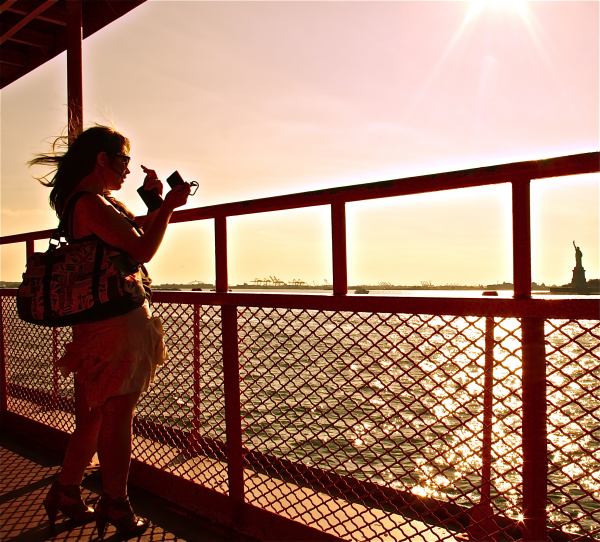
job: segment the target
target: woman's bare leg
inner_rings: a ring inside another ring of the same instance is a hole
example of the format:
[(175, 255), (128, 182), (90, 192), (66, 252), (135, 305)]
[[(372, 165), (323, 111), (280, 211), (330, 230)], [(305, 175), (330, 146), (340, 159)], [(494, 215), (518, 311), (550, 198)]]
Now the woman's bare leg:
[(62, 469), (57, 478), (62, 485), (80, 485), (85, 471), (92, 459), (97, 449), (98, 436), (101, 423), (101, 412), (98, 408), (90, 409), (86, 403), (82, 385), (76, 376), (75, 381), (75, 397), (76, 427), (70, 438), (63, 463)]
[(113, 498), (123, 497), (127, 495), (127, 485), (132, 447), (132, 425), (134, 410), (140, 394), (135, 393), (127, 395), (112, 397), (107, 400), (101, 408), (102, 412), (102, 417), (98, 439), (98, 453), (101, 466), (103, 489), (104, 493)]

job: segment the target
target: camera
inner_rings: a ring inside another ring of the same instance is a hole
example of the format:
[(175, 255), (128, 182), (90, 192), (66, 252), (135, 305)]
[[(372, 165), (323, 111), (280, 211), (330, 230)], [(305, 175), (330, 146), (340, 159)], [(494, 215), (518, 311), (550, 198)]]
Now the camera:
[[(186, 183), (181, 176), (178, 171), (174, 171), (166, 180), (166, 181), (172, 189), (177, 186)], [(192, 181), (188, 183), (191, 189), (190, 194), (193, 196), (196, 192), (200, 184), (196, 181)]]
[(178, 171), (174, 171), (166, 180), (166, 181), (172, 189), (173, 188), (178, 185), (183, 184), (184, 184), (184, 181)]
[[(151, 212), (157, 209), (161, 206), (163, 199), (156, 190), (147, 190), (142, 186), (136, 190), (148, 208), (149, 212)], [(166, 180), (167, 184), (172, 188), (185, 183), (178, 171), (174, 171)], [(197, 190), (199, 185), (195, 180), (189, 183), (191, 190), (190, 195), (194, 195)]]

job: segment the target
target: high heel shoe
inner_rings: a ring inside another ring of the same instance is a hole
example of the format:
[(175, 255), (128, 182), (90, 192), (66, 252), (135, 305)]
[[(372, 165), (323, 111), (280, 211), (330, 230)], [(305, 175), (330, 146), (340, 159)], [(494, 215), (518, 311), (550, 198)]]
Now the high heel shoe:
[(93, 508), (86, 505), (82, 499), (79, 486), (75, 485), (62, 485), (56, 480), (50, 488), (43, 502), (50, 524), (52, 531), (54, 531), (56, 519), (59, 511), (75, 523), (82, 524), (92, 521), (95, 515)]
[(150, 524), (149, 520), (141, 518), (135, 515), (131, 507), (128, 497), (124, 497), (114, 499), (104, 494), (100, 499), (95, 509), (96, 519), (96, 525), (98, 532), (99, 538), (103, 539), (107, 524), (109, 523), (115, 526), (119, 537), (125, 540), (140, 535), (147, 529)]

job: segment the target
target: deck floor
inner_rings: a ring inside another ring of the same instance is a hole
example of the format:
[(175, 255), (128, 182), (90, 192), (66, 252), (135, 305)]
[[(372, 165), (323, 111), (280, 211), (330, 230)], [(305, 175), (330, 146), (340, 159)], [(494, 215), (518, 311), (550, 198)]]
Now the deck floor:
[[(31, 447), (18, 438), (3, 431), (0, 436), (0, 541), (29, 542), (51, 540), (98, 540), (94, 522), (81, 526), (75, 526), (59, 514), (54, 535), (50, 529), (43, 505), (44, 496), (60, 468), (60, 458)], [(188, 516), (156, 497), (136, 488), (130, 488), (130, 498), (137, 513), (151, 520), (152, 525), (139, 540), (151, 541), (247, 542), (247, 538), (241, 538), (235, 533), (222, 532), (214, 525), (201, 518)], [(86, 473), (83, 485), (83, 496), (92, 506), (99, 499), (100, 481), (98, 469), (91, 468)], [(109, 541), (119, 540), (113, 526), (107, 529), (104, 540)]]

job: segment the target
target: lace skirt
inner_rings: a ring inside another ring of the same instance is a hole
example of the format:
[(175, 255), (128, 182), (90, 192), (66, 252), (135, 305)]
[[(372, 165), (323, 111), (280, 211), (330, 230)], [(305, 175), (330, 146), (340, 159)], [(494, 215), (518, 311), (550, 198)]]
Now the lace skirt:
[(66, 346), (66, 352), (57, 363), (63, 375), (76, 372), (88, 405), (90, 408), (100, 406), (110, 397), (146, 391), (153, 380), (157, 368), (167, 360), (168, 356), (164, 343), (164, 334), (161, 320), (151, 315), (147, 301), (143, 306), (120, 316), (101, 321), (73, 326), (73, 341)]

